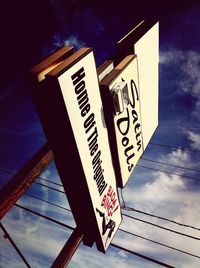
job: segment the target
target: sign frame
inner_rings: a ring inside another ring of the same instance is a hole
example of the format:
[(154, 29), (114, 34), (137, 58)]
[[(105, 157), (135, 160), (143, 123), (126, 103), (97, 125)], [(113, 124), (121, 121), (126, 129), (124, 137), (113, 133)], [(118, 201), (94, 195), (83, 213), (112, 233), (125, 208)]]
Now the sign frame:
[[(44, 130), (54, 155), (54, 160), (60, 176), (76, 223), (82, 231), (84, 235), (83, 241), (86, 245), (91, 246), (95, 240), (98, 250), (105, 252), (114, 236), (121, 222), (120, 206), (114, 170), (112, 163), (107, 131), (104, 122), (97, 72), (92, 48), (82, 48), (70, 56), (45, 75), (45, 79), (38, 83), (32, 83), (32, 93), (40, 118)], [(73, 97), (71, 92), (67, 97), (66, 92), (71, 90), (73, 85), (73, 90), (79, 90), (77, 82), (81, 82), (80, 87), (85, 85), (85, 89), (88, 95), (85, 99), (89, 98), (91, 103), (84, 106), (80, 96)], [(87, 167), (83, 162), (88, 153), (86, 150), (83, 156), (83, 149), (80, 148), (80, 141), (88, 146), (89, 152), (92, 156), (93, 169), (93, 177), (88, 178), (88, 175), (91, 170), (87, 172)], [(92, 88), (89, 79), (87, 82), (81, 79), (82, 75), (80, 66), (87, 60), (90, 56), (90, 63), (86, 69), (84, 78), (89, 77), (89, 70), (94, 75), (92, 79), (96, 88)], [(80, 124), (84, 130), (83, 136), (87, 137), (87, 143), (77, 137), (81, 134), (75, 129), (80, 129)], [(89, 122), (89, 117), (92, 118), (89, 106), (95, 111), (93, 121)], [(94, 201), (97, 195), (99, 194), (98, 200), (99, 206), (95, 208)], [(96, 98), (98, 101), (97, 109), (91, 100)], [(105, 144), (100, 143), (97, 146), (97, 138), (99, 142), (104, 138)], [(71, 81), (69, 84), (68, 73), (71, 73)], [(78, 113), (80, 114), (78, 121), (74, 120), (74, 116), (78, 117)], [(77, 103), (77, 108), (69, 103), (75, 104), (75, 100)], [(74, 79), (71, 71), (75, 68), (74, 75)], [(31, 75), (37, 77), (33, 70)], [(81, 118), (85, 120), (81, 123), (79, 120)], [(92, 187), (89, 186), (88, 181), (92, 183)], [(105, 179), (104, 186), (101, 178)], [(84, 128), (87, 120), (88, 126)], [(93, 127), (95, 121), (97, 128)], [(96, 128), (99, 132), (95, 135)], [(91, 97), (93, 93), (96, 97)], [(97, 147), (101, 148), (97, 152)], [(73, 178), (69, 179), (70, 175)], [(86, 135), (88, 129), (88, 134)]]

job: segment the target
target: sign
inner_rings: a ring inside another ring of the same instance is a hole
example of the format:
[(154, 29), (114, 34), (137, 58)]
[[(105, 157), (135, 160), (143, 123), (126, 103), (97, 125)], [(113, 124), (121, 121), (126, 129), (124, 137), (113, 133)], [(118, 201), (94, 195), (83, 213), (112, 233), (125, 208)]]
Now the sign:
[(159, 51), (158, 28), (158, 22), (147, 20), (140, 23), (126, 35), (117, 43), (119, 52), (116, 59), (119, 63), (101, 82), (101, 92), (105, 111), (105, 115), (109, 131), (109, 138), (111, 146), (118, 187), (123, 188), (127, 182), (129, 177), (133, 170), (148, 144), (154, 132), (158, 125), (158, 71)]
[(117, 43), (118, 50), (120, 55), (124, 57), (130, 54), (134, 54), (137, 55), (138, 63), (139, 82), (141, 103), (141, 112), (142, 128), (144, 149), (146, 148), (152, 136), (158, 125), (158, 102), (159, 76), (158, 78), (159, 70), (159, 23), (156, 21), (147, 19), (141, 22)]
[[(36, 104), (39, 108), (39, 112), (42, 123), (49, 142), (53, 151), (56, 165), (69, 201), (76, 223), (83, 231), (85, 238), (85, 244), (91, 244), (95, 241), (99, 250), (105, 252), (116, 232), (121, 222), (121, 217), (119, 200), (116, 185), (116, 180), (110, 152), (107, 130), (104, 123), (104, 118), (101, 99), (99, 89), (99, 84), (94, 57), (92, 49), (86, 48), (82, 48), (66, 59), (59, 64), (47, 74), (40, 89), (36, 90), (35, 95)], [(41, 106), (41, 98), (44, 102)], [(40, 105), (37, 105), (39, 99)]]
[(109, 126), (110, 140), (112, 151), (113, 159), (115, 164), (117, 181), (119, 187), (124, 187), (130, 175), (142, 154), (143, 152), (143, 145), (142, 130), (140, 110), (140, 94), (138, 80), (138, 75), (137, 56), (131, 55), (125, 58), (111, 73), (101, 81), (101, 91), (105, 106), (107, 117), (107, 125)]
[(159, 41), (158, 37), (159, 29), (158, 23), (157, 23), (147, 31), (134, 45), (134, 51), (138, 58), (139, 83), (140, 87), (141, 103), (141, 110), (142, 130), (143, 136), (144, 150), (146, 148), (154, 132), (158, 125), (158, 90), (159, 76), (158, 78), (159, 70)]

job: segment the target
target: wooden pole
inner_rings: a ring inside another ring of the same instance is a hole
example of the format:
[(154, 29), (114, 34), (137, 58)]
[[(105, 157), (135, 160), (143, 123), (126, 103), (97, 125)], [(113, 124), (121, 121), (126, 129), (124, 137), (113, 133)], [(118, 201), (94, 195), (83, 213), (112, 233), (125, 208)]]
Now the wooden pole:
[(51, 267), (52, 268), (63, 268), (67, 266), (71, 259), (73, 255), (77, 249), (81, 242), (83, 238), (83, 234), (79, 228), (77, 227), (76, 227), (69, 238), (61, 251), (55, 260)]
[(0, 192), (0, 219), (2, 219), (8, 211), (16, 202), (31, 185), (34, 181), (40, 174), (43, 170), (50, 162), (53, 158), (53, 154), (49, 147), (48, 143), (45, 144), (45, 145), (41, 147), (39, 151), (24, 165), (9, 181), (3, 188)]

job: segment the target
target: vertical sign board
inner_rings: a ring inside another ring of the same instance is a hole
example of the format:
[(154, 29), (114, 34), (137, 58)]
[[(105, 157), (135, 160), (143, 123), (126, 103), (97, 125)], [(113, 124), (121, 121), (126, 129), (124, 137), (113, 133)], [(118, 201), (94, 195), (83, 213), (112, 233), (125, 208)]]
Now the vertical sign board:
[[(146, 147), (158, 125), (158, 67), (159, 51), (158, 28), (158, 23), (149, 20), (141, 22), (118, 42), (119, 53), (118, 57), (118, 61), (122, 58), (124, 58), (119, 65), (104, 78), (101, 82), (103, 103), (105, 104), (107, 123), (109, 128), (110, 140), (118, 185), (120, 187), (124, 187), (130, 175)], [(128, 94), (125, 89), (127, 83)], [(109, 109), (113, 105), (112, 113)], [(135, 57), (130, 54), (136, 55)], [(127, 107), (124, 106), (125, 102)]]
[[(110, 129), (110, 142), (112, 150), (113, 159), (115, 164), (117, 181), (119, 187), (124, 187), (130, 175), (142, 154), (143, 152), (143, 145), (140, 110), (140, 95), (138, 83), (137, 57), (133, 55), (129, 55), (108, 74), (100, 83), (101, 87), (102, 98), (105, 105), (105, 116), (107, 119), (107, 124)], [(121, 111), (115, 109), (117, 104), (119, 110), (119, 105), (123, 106)], [(124, 90), (122, 89), (117, 90), (121, 85)], [(126, 105), (123, 103), (126, 98)], [(122, 97), (120, 91), (122, 91)], [(117, 97), (117, 103), (115, 102)]]
[(157, 22), (153, 27), (146, 32), (134, 45), (134, 51), (138, 58), (139, 83), (140, 87), (141, 103), (141, 109), (142, 129), (143, 135), (144, 149), (145, 149), (153, 134), (158, 125), (158, 77), (159, 69), (158, 71), (159, 55), (159, 41), (158, 36), (159, 28)]
[(138, 61), (139, 82), (141, 101), (141, 112), (142, 128), (144, 149), (146, 148), (152, 136), (158, 125), (158, 80), (159, 68), (158, 70), (159, 62), (159, 23), (153, 20), (145, 20), (140, 23), (117, 43), (119, 54), (123, 56), (130, 54), (134, 54), (137, 55)]
[(67, 59), (47, 74), (43, 85), (37, 93), (42, 94), (47, 97), (43, 99), (43, 108), (38, 112), (46, 114), (41, 116), (43, 125), (54, 154), (56, 164), (76, 222), (82, 229), (86, 239), (96, 241), (97, 247), (100, 251), (105, 252), (118, 228), (121, 221), (120, 205), (116, 185), (116, 180), (112, 162), (108, 138), (107, 129), (103, 123), (102, 104), (99, 89), (98, 79), (94, 57), (92, 49), (87, 48), (82, 48)]

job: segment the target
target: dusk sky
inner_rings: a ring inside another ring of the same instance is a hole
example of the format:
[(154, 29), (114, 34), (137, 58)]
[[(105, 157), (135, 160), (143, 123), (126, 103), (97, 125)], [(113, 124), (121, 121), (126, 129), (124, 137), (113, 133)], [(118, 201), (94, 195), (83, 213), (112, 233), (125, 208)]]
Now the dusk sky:
[[(29, 87), (25, 79), (25, 72), (54, 50), (65, 45), (73, 45), (77, 49), (81, 47), (93, 47), (97, 66), (101, 64), (115, 52), (115, 43), (139, 22), (146, 18), (157, 18), (159, 22), (159, 125), (136, 168), (131, 175), (125, 188), (119, 192), (121, 203), (125, 202), (126, 209), (122, 209), (123, 221), (112, 243), (178, 268), (200, 268), (200, 262), (200, 176), (200, 31), (200, 4), (196, 1), (189, 1), (182, 5), (180, 1), (173, 1), (173, 5), (155, 1), (148, 5), (143, 1), (135, 3), (123, 1), (118, 4), (107, 1), (45, 0), (43, 1), (9, 1), (1, 11), (3, 24), (1, 47), (2, 54), (0, 100), (0, 189), (46, 141), (42, 128), (29, 92)], [(72, 231), (14, 206), (1, 222), (24, 255), (32, 268), (50, 267), (70, 235)], [(57, 172), (53, 161), (17, 203), (75, 228), (74, 221), (66, 198)], [(153, 268), (159, 265), (110, 246), (105, 255), (97, 251), (96, 246), (90, 248), (81, 244), (71, 261), (68, 267), (95, 268), (113, 267), (118, 268)], [(0, 268), (20, 268), (25, 266), (8, 240), (3, 237), (3, 231), (0, 229)], [(187, 237), (128, 217), (131, 216), (191, 236)], [(131, 208), (187, 225), (186, 227), (130, 210)], [(135, 235), (127, 234), (123, 230)], [(143, 238), (158, 242), (148, 241)]]

